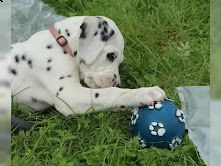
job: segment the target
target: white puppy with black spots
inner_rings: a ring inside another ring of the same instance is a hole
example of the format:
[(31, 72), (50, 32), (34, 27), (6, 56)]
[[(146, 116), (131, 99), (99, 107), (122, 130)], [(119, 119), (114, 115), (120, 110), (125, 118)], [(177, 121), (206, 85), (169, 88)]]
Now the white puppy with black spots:
[[(88, 112), (104, 110), (111, 108), (126, 108), (144, 105), (153, 105), (155, 101), (163, 101), (166, 97), (164, 91), (158, 87), (148, 87), (136, 89), (123, 89), (116, 87), (120, 82), (120, 77), (118, 68), (123, 59), (124, 41), (121, 33), (115, 23), (110, 19), (106, 17), (82, 16), (77, 17), (70, 17), (54, 24), (54, 34), (49, 30), (40, 31), (31, 36), (27, 41), (13, 45), (11, 53), (12, 57), (12, 64), (10, 71), (12, 74), (12, 93), (14, 97), (18, 102), (23, 103), (37, 110), (42, 110), (50, 106), (54, 106), (60, 113), (66, 116), (74, 114), (83, 114)], [(88, 87), (83, 87), (80, 82), (84, 82)], [(55, 34), (59, 34), (56, 39)]]

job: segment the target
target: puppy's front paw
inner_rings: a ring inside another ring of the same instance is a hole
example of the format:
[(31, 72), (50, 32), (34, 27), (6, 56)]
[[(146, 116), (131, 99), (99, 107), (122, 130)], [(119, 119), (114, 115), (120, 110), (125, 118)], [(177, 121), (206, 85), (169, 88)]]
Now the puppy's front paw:
[(164, 91), (160, 88), (156, 86), (155, 87), (141, 88), (138, 89), (136, 93), (135, 91), (135, 97), (138, 103), (138, 106), (149, 105), (154, 105), (154, 102), (161, 101), (162, 101), (167, 98), (167, 97)]

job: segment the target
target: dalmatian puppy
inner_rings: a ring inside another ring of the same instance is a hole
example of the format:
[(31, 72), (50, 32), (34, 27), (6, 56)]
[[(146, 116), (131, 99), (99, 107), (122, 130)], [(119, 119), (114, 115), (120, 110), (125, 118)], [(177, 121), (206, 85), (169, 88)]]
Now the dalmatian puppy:
[[(84, 16), (77, 16), (68, 18), (56, 23), (48, 30), (41, 31), (34, 34), (25, 42), (14, 44), (11, 51), (12, 63), (10, 70), (12, 74), (12, 93), (15, 100), (31, 107), (36, 110), (42, 110), (50, 106), (54, 106), (59, 112), (65, 116), (77, 114), (82, 114), (94, 111), (107, 110), (110, 108), (125, 108), (144, 105), (153, 105), (155, 101), (163, 101), (166, 97), (164, 91), (158, 87), (145, 87), (137, 89), (123, 89), (116, 87), (120, 82), (120, 77), (118, 67), (123, 60), (124, 41), (121, 33), (115, 23), (110, 19), (106, 17)], [(87, 87), (81, 85), (82, 81)]]

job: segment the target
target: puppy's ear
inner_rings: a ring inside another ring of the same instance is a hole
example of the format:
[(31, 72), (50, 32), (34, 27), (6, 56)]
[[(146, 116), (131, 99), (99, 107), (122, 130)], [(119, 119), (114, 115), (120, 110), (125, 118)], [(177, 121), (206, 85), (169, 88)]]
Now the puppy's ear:
[(81, 33), (79, 37), (79, 44), (78, 48), (79, 54), (78, 54), (80, 59), (81, 58), (86, 64), (90, 64), (93, 63), (104, 47), (108, 39), (107, 36), (105, 39), (104, 35), (108, 33), (109, 29), (108, 25), (106, 21), (100, 17), (88, 16), (83, 21), (80, 27), (81, 31)]

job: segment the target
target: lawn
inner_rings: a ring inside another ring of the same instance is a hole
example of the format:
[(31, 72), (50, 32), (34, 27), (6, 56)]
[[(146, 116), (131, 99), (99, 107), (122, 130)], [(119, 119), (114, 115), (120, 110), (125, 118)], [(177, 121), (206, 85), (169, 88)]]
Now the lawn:
[[(142, 0), (89, 0), (85, 1), (81, 0), (45, 0), (43, 1), (56, 10), (57, 13), (64, 16), (87, 15), (103, 15), (109, 17), (116, 22), (124, 37), (125, 41), (125, 60), (120, 68), (122, 87), (129, 88), (137, 88), (145, 86), (159, 86), (164, 89), (169, 97), (173, 99), (179, 104), (179, 99), (175, 87), (193, 85), (209, 85), (209, 8), (209, 0)], [(200, 158), (196, 149), (186, 135), (181, 146), (173, 152), (166, 150), (153, 148), (149, 149), (141, 149), (136, 138), (133, 138), (130, 133), (130, 111), (125, 112), (95, 113), (65, 118), (54, 110), (49, 109), (43, 113), (32, 113), (27, 109), (19, 109), (15, 102), (12, 106), (12, 112), (20, 117), (37, 122), (35, 126), (29, 131), (16, 134), (12, 132), (12, 165), (33, 166), (43, 165), (62, 166), (79, 166), (83, 165), (100, 166), (104, 165), (111, 166), (133, 166), (137, 165), (148, 166), (158, 166), (201, 165), (205, 165)]]

